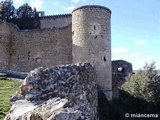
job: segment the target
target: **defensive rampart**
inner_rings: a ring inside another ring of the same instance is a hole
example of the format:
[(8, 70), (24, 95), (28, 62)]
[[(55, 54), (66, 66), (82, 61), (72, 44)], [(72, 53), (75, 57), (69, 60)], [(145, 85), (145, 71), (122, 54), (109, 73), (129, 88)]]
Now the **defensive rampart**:
[(10, 69), (20, 71), (28, 71), (40, 66), (44, 66), (45, 67), (62, 64), (67, 64), (72, 63), (72, 54), (71, 56), (72, 50), (72, 35), (67, 33), (71, 33), (71, 23), (67, 26), (62, 28), (46, 29), (29, 30), (29, 31), (25, 30), (21, 31), (17, 29), (14, 25), (7, 23), (0, 22), (0, 50), (1, 54), (0, 63), (0, 69)]
[(97, 77), (97, 83), (101, 88), (109, 100), (113, 99), (112, 98), (112, 85), (111, 62), (111, 13), (110, 9), (102, 6), (96, 5), (87, 5), (74, 9), (71, 16), (71, 14), (52, 16), (48, 16), (40, 17), (41, 29), (31, 30), (20, 30), (12, 24), (0, 22), (0, 52), (1, 56), (0, 61), (0, 69), (9, 69), (23, 72), (24, 71), (29, 71), (35, 68), (43, 66), (44, 67), (48, 67), (62, 64), (83, 63), (91, 63), (94, 67), (96, 71)]
[(61, 15), (57, 15), (51, 16), (46, 16), (40, 17), (40, 21), (41, 27), (39, 28), (43, 28), (41, 29), (46, 28), (62, 28), (67, 26), (72, 23), (72, 15), (70, 14), (65, 14)]

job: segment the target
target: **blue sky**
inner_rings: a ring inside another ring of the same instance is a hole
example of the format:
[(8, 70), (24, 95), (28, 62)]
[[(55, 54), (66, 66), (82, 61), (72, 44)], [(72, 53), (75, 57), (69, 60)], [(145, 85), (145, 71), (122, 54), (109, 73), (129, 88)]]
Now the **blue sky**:
[(102, 5), (107, 7), (111, 9), (112, 13), (111, 23), (112, 41), (112, 60), (122, 59), (132, 63), (133, 65), (133, 69), (136, 69), (143, 68), (145, 61), (149, 63), (153, 61), (156, 61), (156, 68), (160, 70), (160, 0), (13, 0), (14, 4), (14, 6), (18, 7), (19, 6), (26, 2), (33, 7), (36, 7), (38, 11), (45, 11), (46, 15), (60, 14), (71, 13), (71, 11), (75, 8), (79, 6), (86, 5)]

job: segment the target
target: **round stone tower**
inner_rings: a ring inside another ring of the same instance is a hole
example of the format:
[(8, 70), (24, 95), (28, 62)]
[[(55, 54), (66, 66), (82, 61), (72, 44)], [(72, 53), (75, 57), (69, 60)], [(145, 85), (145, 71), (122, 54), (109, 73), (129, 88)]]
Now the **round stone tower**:
[(72, 38), (73, 42), (72, 51), (73, 59), (73, 63), (83, 63), (87, 62), (92, 63), (92, 64), (97, 72), (97, 82), (103, 91), (106, 95), (106, 96), (110, 101), (112, 98), (112, 87), (111, 66), (111, 20), (110, 22), (111, 17), (111, 13), (110, 9), (107, 8), (102, 6), (94, 5), (87, 5), (89, 6), (84, 6), (74, 9), (72, 13)]

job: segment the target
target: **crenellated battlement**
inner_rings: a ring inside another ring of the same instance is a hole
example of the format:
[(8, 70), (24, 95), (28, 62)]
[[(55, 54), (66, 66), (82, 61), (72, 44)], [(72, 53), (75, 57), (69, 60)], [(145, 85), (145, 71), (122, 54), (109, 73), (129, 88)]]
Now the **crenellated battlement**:
[(66, 26), (67, 26), (72, 23), (72, 15), (70, 14), (63, 14), (59, 15), (55, 15), (47, 16), (40, 17), (41, 29), (46, 28), (62, 28)]
[(72, 17), (72, 14), (60, 14), (56, 15), (50, 15), (39, 17), (41, 19), (52, 19), (61, 18)]

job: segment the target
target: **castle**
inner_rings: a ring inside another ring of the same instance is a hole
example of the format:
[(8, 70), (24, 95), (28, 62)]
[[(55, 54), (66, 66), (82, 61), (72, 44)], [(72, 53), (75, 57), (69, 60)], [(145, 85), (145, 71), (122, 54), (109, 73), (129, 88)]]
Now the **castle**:
[(111, 62), (111, 23), (110, 21), (111, 17), (111, 13), (110, 9), (102, 6), (94, 5), (87, 5), (74, 9), (71, 14), (50, 16), (46, 16), (40, 17), (41, 29), (29, 30), (19, 30), (15, 25), (8, 23), (0, 22), (0, 50), (1, 54), (0, 61), (0, 69), (9, 69), (19, 71), (29, 71), (37, 67), (43, 66), (46, 67), (58, 65), (63, 64), (88, 63), (92, 63), (97, 73), (97, 82), (100, 86), (106, 95), (108, 99), (112, 99), (112, 85)]

